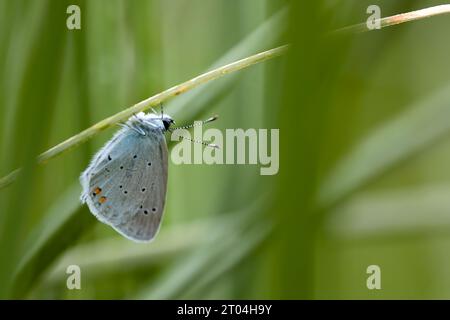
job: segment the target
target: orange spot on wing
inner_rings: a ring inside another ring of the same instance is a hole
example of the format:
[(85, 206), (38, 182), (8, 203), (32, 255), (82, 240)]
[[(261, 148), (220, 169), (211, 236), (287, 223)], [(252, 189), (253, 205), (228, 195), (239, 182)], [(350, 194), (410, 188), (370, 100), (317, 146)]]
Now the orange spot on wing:
[(100, 203), (102, 204), (103, 203), (107, 201), (107, 198), (105, 196), (101, 196), (103, 197), (100, 197), (99, 202)]
[(101, 193), (102, 191), (102, 189), (98, 187), (94, 189), (93, 194), (95, 196)]

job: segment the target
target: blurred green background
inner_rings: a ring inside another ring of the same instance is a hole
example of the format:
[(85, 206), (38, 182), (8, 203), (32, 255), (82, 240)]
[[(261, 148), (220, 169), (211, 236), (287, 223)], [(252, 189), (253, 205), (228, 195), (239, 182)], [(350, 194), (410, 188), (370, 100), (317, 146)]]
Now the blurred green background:
[[(212, 299), (268, 298), (311, 299), (450, 298), (450, 140), (450, 44), (446, 39), (450, 16), (441, 16), (361, 34), (334, 34), (330, 31), (368, 19), (367, 6), (380, 5), (382, 17), (441, 4), (437, 1), (388, 1), (339, 0), (317, 1), (219, 0), (48, 1), (0, 0), (0, 177), (19, 167), (23, 168), (16, 182), (0, 191), (0, 298), (75, 299)], [(95, 152), (114, 134), (112, 128), (44, 165), (35, 165), (36, 155), (105, 118), (163, 90), (213, 68), (286, 43), (292, 44), (286, 55), (229, 75), (166, 102), (165, 109), (180, 125), (218, 113), (221, 119), (210, 126), (216, 128), (280, 128), (280, 170), (277, 176), (260, 176), (258, 165), (170, 165), (167, 204), (160, 233), (151, 244), (134, 244), (97, 220), (79, 202), (80, 186), (77, 178)], [(81, 266), (81, 290), (66, 289), (66, 267), (73, 264)], [(72, 3), (81, 7), (81, 30), (66, 29), (67, 7)], [(367, 290), (367, 266), (378, 265), (381, 269), (381, 290)]]

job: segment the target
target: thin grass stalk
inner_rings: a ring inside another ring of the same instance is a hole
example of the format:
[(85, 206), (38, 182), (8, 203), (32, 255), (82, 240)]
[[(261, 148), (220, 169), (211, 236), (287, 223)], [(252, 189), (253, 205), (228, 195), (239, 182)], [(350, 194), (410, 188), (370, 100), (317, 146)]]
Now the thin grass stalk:
[[(164, 91), (146, 99), (124, 110), (97, 123), (85, 130), (69, 138), (39, 155), (37, 160), (39, 164), (43, 164), (52, 159), (60, 155), (64, 152), (86, 141), (102, 131), (119, 123), (127, 119), (134, 114), (154, 107), (169, 99), (189, 91), (201, 85), (229, 74), (246, 68), (258, 63), (263, 62), (281, 55), (286, 51), (288, 45), (283, 45), (242, 59), (209, 71), (194, 78), (172, 87)], [(0, 189), (6, 187), (16, 179), (20, 169), (17, 169), (0, 179)]]

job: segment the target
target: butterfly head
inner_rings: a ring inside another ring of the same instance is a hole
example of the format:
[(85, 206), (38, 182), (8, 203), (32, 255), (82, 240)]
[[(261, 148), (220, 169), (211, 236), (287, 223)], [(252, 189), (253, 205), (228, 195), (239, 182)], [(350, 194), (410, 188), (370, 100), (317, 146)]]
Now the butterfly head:
[(167, 131), (170, 129), (171, 125), (175, 123), (175, 122), (169, 115), (165, 114), (163, 114), (161, 118), (162, 123), (164, 127), (164, 130)]

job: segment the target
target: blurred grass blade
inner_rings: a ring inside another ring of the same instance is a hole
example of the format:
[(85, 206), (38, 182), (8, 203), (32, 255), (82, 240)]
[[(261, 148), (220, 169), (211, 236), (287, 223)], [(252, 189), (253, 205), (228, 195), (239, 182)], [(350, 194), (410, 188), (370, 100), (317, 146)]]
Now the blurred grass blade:
[(398, 237), (402, 235), (411, 236), (418, 233), (428, 233), (437, 234), (440, 230), (444, 235), (448, 233), (450, 225), (450, 185), (428, 185), (424, 186), (369, 192), (356, 196), (336, 209), (326, 223), (327, 233), (332, 235), (338, 240), (347, 240), (351, 241), (377, 238), (384, 239), (390, 236)]
[(18, 298), (23, 298), (30, 288), (35, 284), (46, 269), (55, 259), (62, 252), (72, 245), (79, 237), (84, 232), (85, 232), (95, 219), (82, 208), (79, 201), (80, 188), (77, 182), (65, 191), (59, 199), (56, 200), (45, 217), (26, 241), (26, 248), (28, 248), (21, 261), (14, 276), (14, 296)]
[[(284, 7), (274, 14), (250, 34), (233, 47), (214, 63), (208, 70), (211, 70), (228, 63), (249, 55), (253, 52), (262, 50), (275, 44), (280, 38), (286, 27), (288, 12), (288, 8)], [(199, 113), (203, 105), (207, 103), (215, 96), (217, 91), (225, 91), (228, 86), (235, 81), (238, 75), (236, 73), (218, 81), (210, 82), (184, 95), (182, 99), (175, 99), (168, 104), (167, 109), (171, 113), (176, 113), (180, 119), (187, 119), (186, 113), (193, 114)]]
[(206, 270), (198, 279), (181, 294), (181, 299), (203, 299), (205, 293), (208, 293), (208, 287), (223, 275), (228, 272), (246, 257), (262, 243), (269, 235), (272, 229), (270, 224), (263, 222), (256, 222), (242, 237), (228, 238), (232, 241), (226, 242), (227, 245), (220, 252), (214, 261), (211, 267)]
[(20, 173), (21, 169), (16, 169), (0, 179), (0, 189), (6, 187), (15, 181)]
[(322, 207), (330, 207), (341, 201), (360, 188), (380, 177), (395, 166), (431, 146), (441, 138), (450, 132), (450, 86), (446, 86), (437, 92), (433, 93), (426, 99), (415, 104), (398, 116), (377, 128), (353, 148), (337, 165), (325, 181), (319, 195), (318, 204)]
[(131, 273), (133, 269), (147, 267), (153, 264), (160, 264), (165, 262), (169, 258), (186, 252), (204, 240), (207, 236), (209, 232), (211, 224), (217, 224), (220, 219), (216, 218), (177, 225), (167, 228), (162, 228), (161, 232), (150, 246), (143, 245), (128, 241), (121, 237), (115, 237), (111, 239), (100, 240), (90, 243), (78, 246), (67, 252), (50, 271), (45, 280), (47, 285), (59, 283), (65, 279), (66, 275), (65, 271), (68, 265), (76, 261), (85, 274), (89, 275), (91, 279), (97, 276), (104, 276), (109, 272), (124, 271), (124, 267)]
[[(222, 256), (229, 256), (230, 259), (234, 259), (234, 255), (229, 255), (231, 250), (235, 250), (244, 243), (243, 238), (245, 238), (244, 231), (257, 222), (257, 218), (263, 209), (267, 200), (260, 199), (246, 208), (235, 213), (225, 215), (223, 222), (212, 227), (209, 234), (210, 238), (209, 241), (204, 241), (201, 246), (197, 248), (195, 252), (177, 260), (157, 279), (148, 288), (144, 288), (135, 298), (140, 299), (174, 299), (178, 298), (188, 291), (192, 280), (202, 276), (212, 266), (221, 267), (216, 263), (220, 261)], [(267, 233), (263, 230), (259, 229), (263, 235)], [(242, 253), (236, 256), (242, 258)]]
[[(0, 160), (5, 169), (13, 168), (21, 165), (23, 169), (17, 184), (2, 194), (0, 222), (0, 298), (7, 298), (11, 296), (12, 288), (12, 275), (16, 270), (23, 247), (22, 239), (26, 226), (31, 218), (36, 190), (40, 189), (40, 181), (35, 166), (34, 156), (43, 148), (51, 135), (52, 121), (57, 109), (56, 97), (53, 93), (60, 91), (61, 69), (64, 64), (64, 53), (67, 42), (67, 33), (64, 27), (65, 18), (64, 11), (67, 6), (67, 1), (60, 1), (53, 3), (50, 11), (50, 1), (40, 1), (39, 6), (43, 11), (30, 12), (38, 7), (32, 6), (24, 6), (14, 17), (24, 22), (24, 17), (39, 14), (39, 21), (35, 26), (34, 32), (29, 30), (30, 23), (25, 34), (10, 26), (9, 32), (26, 37), (19, 40), (26, 39), (28, 51), (17, 53), (9, 47), (19, 42), (12, 41), (6, 45), (10, 53), (21, 58), (16, 60), (7, 57), (8, 64), (20, 63), (20, 68), (11, 68), (15, 75), (10, 77), (14, 79), (17, 91), (9, 96), (10, 100), (3, 101), (2, 93), (2, 103), (7, 102), (7, 108), (11, 110), (7, 133), (6, 153), (2, 153)], [(26, 35), (35, 35), (35, 37), (27, 39)]]

